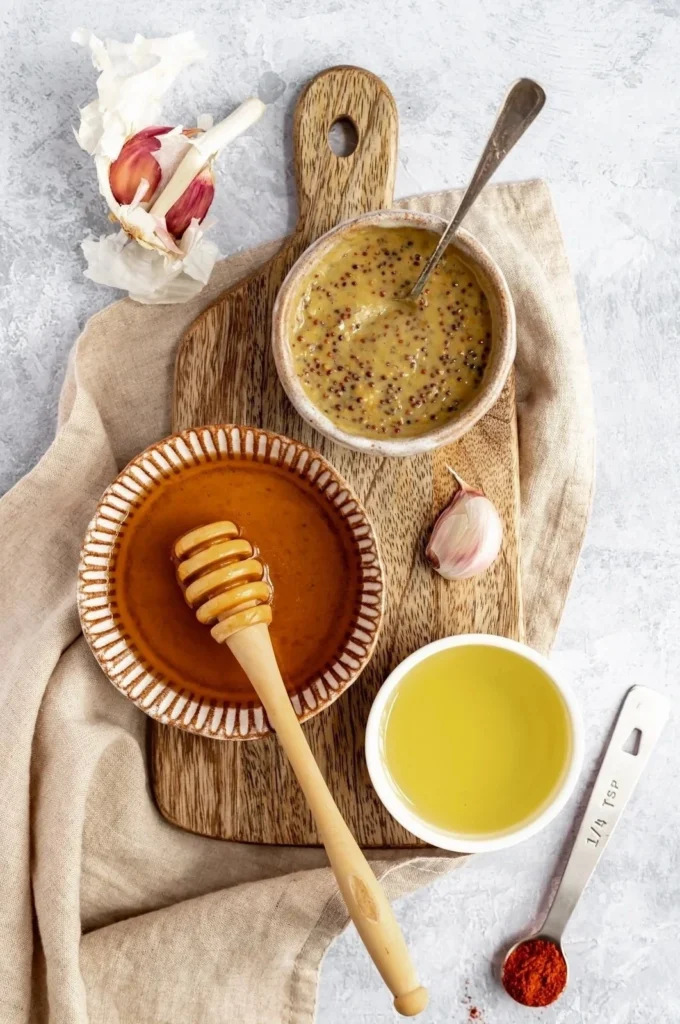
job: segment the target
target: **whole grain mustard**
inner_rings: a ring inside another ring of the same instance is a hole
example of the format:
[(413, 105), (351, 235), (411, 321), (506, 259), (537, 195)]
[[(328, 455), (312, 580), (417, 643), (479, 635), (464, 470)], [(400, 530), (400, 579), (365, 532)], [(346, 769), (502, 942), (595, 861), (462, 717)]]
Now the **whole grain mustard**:
[(342, 238), (304, 282), (298, 300), (291, 341), (296, 370), (307, 396), (334, 424), (349, 433), (372, 437), (417, 436), (451, 420), (473, 399), (483, 379), (492, 345), (492, 327), (488, 301), (473, 271), (452, 248), (447, 252), (432, 274), (421, 297), (415, 301), (405, 298), (437, 242), (432, 232), (419, 228), (386, 228), (367, 225)]

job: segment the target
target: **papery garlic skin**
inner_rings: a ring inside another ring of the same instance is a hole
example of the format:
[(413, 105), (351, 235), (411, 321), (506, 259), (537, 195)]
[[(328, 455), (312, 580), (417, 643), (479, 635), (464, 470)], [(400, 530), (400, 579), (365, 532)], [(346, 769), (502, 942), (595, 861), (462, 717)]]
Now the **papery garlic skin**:
[(113, 40), (102, 41), (91, 32), (81, 28), (72, 33), (72, 41), (90, 48), (94, 67), (101, 72), (97, 81), (97, 98), (80, 111), (81, 121), (76, 137), (81, 147), (93, 156), (102, 156), (114, 161), (128, 138), (147, 126), (159, 123), (161, 104), (165, 94), (181, 71), (192, 64), (205, 58), (205, 51), (197, 44), (193, 31), (162, 38), (149, 39), (137, 34), (132, 43), (126, 44)]
[(114, 235), (102, 236), (99, 240), (87, 239), (82, 242), (82, 248), (87, 262), (86, 277), (98, 283), (125, 290), (133, 300), (145, 304), (173, 304), (185, 302), (199, 293), (207, 283), (219, 254), (217, 246), (205, 237), (195, 220), (185, 232), (179, 244), (177, 257), (172, 259), (158, 251), (151, 251), (133, 242), (123, 230)]
[(220, 254), (217, 246), (205, 238), (198, 221), (194, 219), (178, 241), (167, 230), (165, 217), (156, 217), (140, 205), (139, 199), (148, 185), (143, 179), (132, 204), (119, 206), (111, 193), (108, 175), (109, 162), (102, 158), (95, 158), (100, 187), (123, 230), (116, 234), (83, 241), (82, 246), (87, 262), (86, 276), (95, 282), (126, 290), (134, 301), (147, 304), (181, 303), (199, 293), (209, 280), (214, 265)]
[(460, 486), (448, 506), (442, 512), (435, 523), (426, 551), (426, 556), (439, 574), (449, 580), (468, 579), (484, 571), (496, 560), (501, 548), (503, 536), (502, 522), (494, 505), (483, 493), (469, 488), (460, 478), (456, 477)]

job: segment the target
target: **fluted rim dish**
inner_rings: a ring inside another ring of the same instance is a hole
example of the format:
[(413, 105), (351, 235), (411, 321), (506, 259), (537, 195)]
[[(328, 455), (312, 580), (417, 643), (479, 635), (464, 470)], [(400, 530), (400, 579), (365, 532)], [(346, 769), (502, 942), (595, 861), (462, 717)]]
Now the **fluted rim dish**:
[(84, 636), (104, 673), (113, 685), (149, 716), (162, 723), (212, 738), (231, 740), (255, 739), (272, 731), (263, 708), (256, 698), (248, 703), (204, 697), (192, 692), (190, 681), (177, 687), (143, 661), (124, 630), (111, 589), (111, 577), (120, 535), (132, 508), (141, 504), (164, 479), (205, 461), (265, 460), (306, 477), (324, 494), (334, 515), (343, 518), (351, 529), (360, 577), (360, 599), (346, 644), (336, 659), (290, 698), (300, 722), (311, 718), (337, 699), (355, 680), (371, 658), (381, 627), (384, 608), (383, 570), (374, 531), (366, 512), (349, 485), (321, 455), (301, 442), (258, 428), (229, 425), (196, 428), (160, 440), (135, 457), (104, 492), (84, 538), (78, 571), (77, 602)]

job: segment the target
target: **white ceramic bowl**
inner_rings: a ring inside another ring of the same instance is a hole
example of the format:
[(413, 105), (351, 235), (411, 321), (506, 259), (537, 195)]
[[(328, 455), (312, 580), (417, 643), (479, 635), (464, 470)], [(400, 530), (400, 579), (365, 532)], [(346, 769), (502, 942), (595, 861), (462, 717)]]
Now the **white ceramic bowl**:
[[(583, 758), (583, 727), (580, 712), (570, 687), (547, 659), (527, 646), (502, 637), (482, 634), (468, 634), (445, 638), (426, 645), (405, 659), (390, 675), (381, 688), (372, 706), (367, 725), (365, 738), (367, 766), (374, 787), (383, 804), (396, 820), (417, 837), (439, 848), (463, 853), (490, 852), (513, 846), (538, 833), (562, 810), (573, 791), (581, 769)], [(549, 803), (536, 817), (514, 830), (478, 838), (442, 830), (421, 819), (401, 797), (390, 778), (381, 753), (381, 735), (383, 718), (390, 699), (402, 680), (416, 664), (445, 649), (468, 645), (482, 645), (499, 647), (517, 654), (539, 667), (550, 679), (561, 695), (567, 711), (571, 733), (571, 748), (568, 762), (561, 782)]]
[(450, 420), (420, 435), (382, 440), (348, 432), (339, 427), (316, 406), (307, 395), (298, 376), (290, 344), (292, 328), (302, 289), (317, 266), (338, 243), (360, 228), (375, 226), (382, 228), (417, 227), (432, 232), (433, 248), (446, 226), (446, 221), (433, 214), (393, 209), (368, 213), (341, 224), (324, 235), (305, 251), (292, 268), (280, 288), (273, 311), (272, 344), (277, 371), (283, 387), (298, 412), (311, 426), (336, 443), (363, 453), (404, 457), (429, 452), (457, 440), (473, 427), (496, 403), (512, 367), (516, 351), (515, 311), (509, 289), (501, 270), (483, 246), (468, 232), (461, 230), (450, 246), (472, 267), (488, 299), (492, 322), (492, 344), (489, 365), (475, 398)]

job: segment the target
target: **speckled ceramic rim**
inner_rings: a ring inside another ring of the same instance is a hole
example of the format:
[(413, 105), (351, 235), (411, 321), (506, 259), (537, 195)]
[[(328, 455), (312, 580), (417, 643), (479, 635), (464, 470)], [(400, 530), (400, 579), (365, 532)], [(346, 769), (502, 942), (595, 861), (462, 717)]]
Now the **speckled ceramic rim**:
[(303, 389), (296, 371), (289, 341), (299, 290), (304, 280), (340, 239), (358, 228), (373, 225), (386, 228), (407, 226), (427, 229), (440, 236), (447, 222), (435, 215), (411, 211), (385, 210), (364, 215), (342, 224), (325, 234), (300, 257), (287, 276), (278, 294), (273, 313), (272, 342), (276, 367), (284, 390), (301, 416), (318, 431), (339, 444), (361, 452), (394, 456), (410, 456), (431, 451), (457, 440), (473, 427), (492, 407), (498, 399), (514, 362), (516, 347), (515, 310), (507, 284), (500, 269), (480, 243), (470, 234), (461, 230), (452, 246), (475, 271), (489, 301), (493, 327), (491, 359), (478, 394), (464, 410), (445, 424), (421, 436), (387, 440), (380, 440), (351, 434), (339, 428), (315, 406)]
[(264, 709), (257, 701), (245, 704), (193, 696), (190, 685), (175, 688), (162, 676), (150, 671), (140, 660), (133, 644), (120, 628), (110, 594), (110, 574), (119, 538), (131, 509), (143, 503), (163, 479), (203, 462), (257, 460), (282, 466), (314, 483), (338, 516), (343, 517), (351, 528), (361, 569), (361, 600), (346, 646), (335, 662), (290, 699), (301, 722), (317, 714), (343, 693), (360, 674), (372, 655), (381, 627), (384, 608), (383, 572), (375, 535), (365, 510), (344, 480), (318, 453), (301, 443), (265, 430), (228, 425), (198, 428), (161, 440), (138, 455), (106, 490), (89, 525), (82, 548), (78, 574), (77, 601), (83, 632), (103, 671), (116, 688), (156, 721), (208, 737), (226, 740), (255, 739), (271, 731)]
[[(463, 853), (490, 852), (513, 846), (535, 835), (551, 822), (564, 807), (573, 791), (582, 767), (584, 742), (581, 714), (570, 686), (547, 659), (527, 646), (507, 638), (482, 634), (467, 634), (442, 639), (426, 645), (407, 658), (389, 675), (374, 701), (368, 719), (365, 739), (367, 764), (372, 783), (382, 803), (397, 821), (419, 838), (439, 848)], [(401, 798), (389, 776), (381, 754), (381, 732), (384, 713), (392, 695), (404, 677), (414, 666), (442, 650), (469, 645), (479, 645), (499, 647), (517, 654), (536, 665), (547, 675), (561, 695), (567, 710), (571, 731), (571, 752), (563, 779), (549, 803), (540, 814), (525, 825), (498, 835), (481, 838), (457, 834), (436, 828), (419, 818)]]

